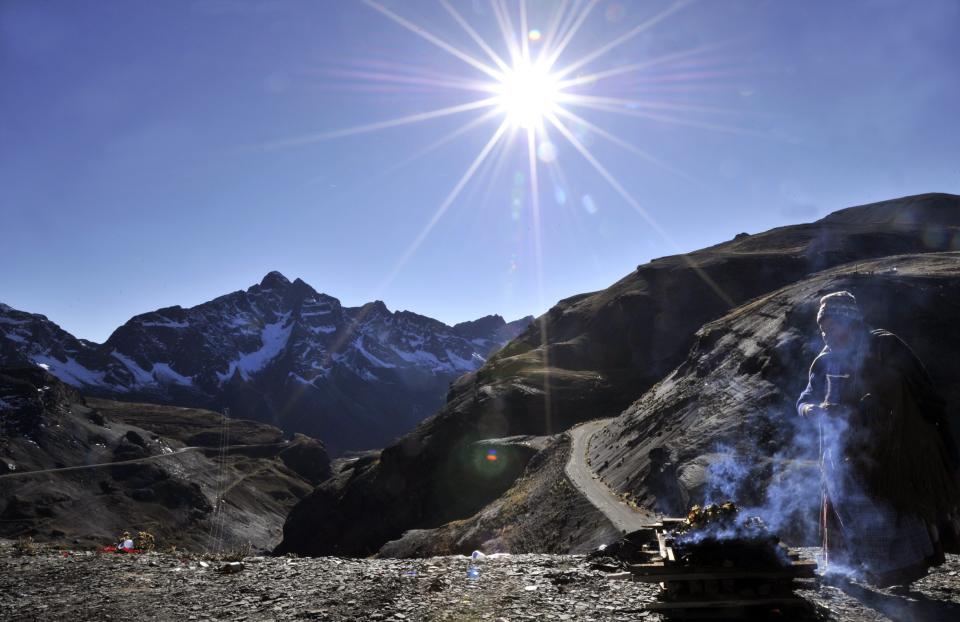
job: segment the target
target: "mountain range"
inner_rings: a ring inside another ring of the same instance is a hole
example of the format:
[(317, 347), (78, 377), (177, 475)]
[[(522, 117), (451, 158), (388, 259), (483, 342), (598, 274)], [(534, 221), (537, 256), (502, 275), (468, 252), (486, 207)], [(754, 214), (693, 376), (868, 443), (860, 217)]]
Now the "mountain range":
[[(0, 306), (0, 364), (27, 365), (0, 378), (0, 476), (10, 483), (0, 501), (0, 513), (15, 529), (83, 536), (114, 528), (109, 508), (120, 502), (127, 523), (147, 517), (173, 521), (166, 537), (201, 544), (217, 529), (217, 498), (236, 502), (234, 541), (255, 536), (264, 547), (279, 541), (279, 522), (287, 515), (277, 553), (414, 556), (482, 551), (585, 551), (617, 534), (617, 528), (573, 487), (564, 471), (578, 442), (596, 479), (632, 504), (675, 515), (722, 489), (722, 493), (759, 511), (785, 538), (810, 542), (820, 495), (806, 430), (793, 405), (821, 343), (815, 320), (819, 296), (842, 289), (855, 293), (869, 325), (894, 331), (917, 353), (949, 405), (960, 401), (960, 334), (954, 325), (960, 306), (960, 196), (932, 193), (843, 209), (814, 222), (747, 234), (695, 252), (652, 260), (605, 289), (562, 299), (540, 318), (508, 324), (496, 316), (452, 327), (408, 312), (391, 313), (379, 302), (351, 309), (297, 281), (270, 272), (260, 284), (189, 309), (171, 307), (132, 318), (102, 345), (74, 338), (43, 317)], [(334, 451), (385, 444), (383, 449), (329, 460), (322, 443), (302, 436), (284, 442), (281, 429), (206, 412), (140, 403), (136, 401), (230, 407), (232, 414), (335, 440)], [(95, 507), (89, 524), (72, 531), (68, 517)], [(87, 474), (104, 468), (97, 498), (91, 501)], [(239, 431), (225, 455), (221, 432), (232, 425)], [(52, 477), (57, 490), (31, 485), (32, 477)], [(117, 459), (141, 466), (115, 469)], [(88, 396), (59, 385), (58, 377)], [(570, 427), (595, 419), (573, 434)]]
[(269, 272), (260, 283), (190, 308), (171, 306), (133, 317), (101, 344), (74, 337), (43, 316), (20, 311), (0, 303), (0, 366), (38, 365), (88, 396), (221, 410), (228, 409), (232, 417), (257, 420), (277, 426), (289, 434), (298, 432), (323, 439), (331, 453), (381, 447), (442, 406), (450, 381), (481, 366), (493, 352), (531, 325), (532, 316), (508, 323), (496, 315), (452, 326), (408, 311), (390, 312), (380, 300), (355, 308), (343, 307), (337, 299), (318, 292), (299, 278), (291, 282), (279, 272)]

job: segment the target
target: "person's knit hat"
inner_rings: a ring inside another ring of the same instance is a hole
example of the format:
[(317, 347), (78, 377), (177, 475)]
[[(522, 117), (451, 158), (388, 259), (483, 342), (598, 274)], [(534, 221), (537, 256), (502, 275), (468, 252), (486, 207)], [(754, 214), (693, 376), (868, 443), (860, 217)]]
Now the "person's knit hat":
[(820, 301), (820, 305), (817, 317), (817, 322), (820, 323), (822, 319), (827, 317), (852, 321), (863, 322), (863, 317), (857, 303), (856, 299), (850, 292), (844, 291), (839, 291), (823, 296)]

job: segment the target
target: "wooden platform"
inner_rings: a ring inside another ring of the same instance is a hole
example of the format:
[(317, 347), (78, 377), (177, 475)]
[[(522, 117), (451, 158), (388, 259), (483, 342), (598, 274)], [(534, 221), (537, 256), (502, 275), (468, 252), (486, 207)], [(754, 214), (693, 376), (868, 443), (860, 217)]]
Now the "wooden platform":
[(683, 519), (665, 519), (650, 526), (651, 536), (643, 550), (648, 553), (649, 559), (646, 563), (631, 564), (627, 567), (637, 581), (661, 584), (660, 600), (645, 605), (644, 609), (675, 618), (696, 619), (754, 617), (769, 612), (791, 610), (808, 606), (807, 602), (794, 594), (796, 579), (815, 579), (816, 562), (801, 559), (797, 552), (781, 545), (782, 553), (774, 553), (785, 561), (786, 565), (743, 564), (739, 566), (728, 560), (719, 565), (708, 565), (685, 563), (679, 559), (672, 545), (671, 532)]

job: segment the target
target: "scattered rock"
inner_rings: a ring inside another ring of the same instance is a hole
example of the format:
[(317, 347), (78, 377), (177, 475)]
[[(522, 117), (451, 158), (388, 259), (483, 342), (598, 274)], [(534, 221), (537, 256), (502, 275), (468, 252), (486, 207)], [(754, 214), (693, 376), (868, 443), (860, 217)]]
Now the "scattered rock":
[[(313, 558), (252, 558), (222, 566), (243, 568), (218, 581), (208, 573), (187, 570), (177, 557), (161, 554), (138, 556), (90, 555), (42, 550), (31, 556), (15, 556), (11, 541), (0, 541), (0, 620), (65, 619), (84, 621), (130, 618), (132, 612), (148, 611), (151, 619), (319, 620), (329, 622), (368, 620), (386, 621), (455, 620), (501, 621), (542, 620), (661, 620), (661, 616), (644, 611), (642, 606), (657, 597), (658, 586), (629, 580), (610, 581), (610, 575), (592, 570), (584, 556), (516, 555), (483, 565), (483, 573), (473, 581), (463, 576), (472, 561), (463, 556), (435, 557), (417, 561), (415, 578), (402, 576), (412, 566), (410, 560)], [(958, 619), (960, 597), (956, 593), (960, 556), (950, 555), (946, 564), (914, 584), (906, 595), (854, 584), (839, 588), (809, 584), (797, 594), (821, 608), (821, 621), (870, 622), (911, 619), (934, 620)], [(55, 586), (56, 598), (51, 598), (51, 586)], [(817, 551), (804, 549), (805, 556)]]
[(241, 562), (229, 562), (220, 567), (218, 571), (228, 574), (233, 574), (241, 572), (245, 569), (245, 565)]

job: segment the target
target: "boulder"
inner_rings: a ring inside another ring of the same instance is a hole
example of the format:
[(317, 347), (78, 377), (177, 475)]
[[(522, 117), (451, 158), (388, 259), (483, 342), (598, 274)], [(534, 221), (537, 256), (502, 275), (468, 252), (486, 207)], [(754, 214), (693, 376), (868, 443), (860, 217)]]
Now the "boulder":
[(329, 477), (331, 473), (330, 459), (322, 442), (300, 434), (295, 434), (293, 439), (286, 448), (280, 451), (279, 457), (287, 467), (313, 484), (318, 484)]

